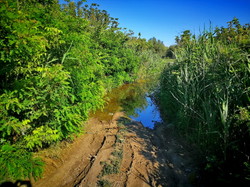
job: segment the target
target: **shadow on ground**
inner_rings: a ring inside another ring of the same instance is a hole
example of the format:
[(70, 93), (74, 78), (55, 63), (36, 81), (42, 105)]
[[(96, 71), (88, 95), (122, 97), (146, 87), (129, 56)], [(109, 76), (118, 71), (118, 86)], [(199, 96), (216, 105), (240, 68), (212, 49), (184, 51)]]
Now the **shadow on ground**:
[(171, 127), (160, 123), (156, 125), (155, 129), (150, 129), (143, 126), (140, 122), (134, 121), (124, 117), (121, 117), (117, 122), (124, 124), (127, 129), (127, 133), (136, 134), (136, 138), (133, 139), (133, 141), (143, 145), (143, 149), (138, 152), (148, 161), (152, 162), (153, 169), (147, 168), (147, 178), (145, 175), (138, 173), (138, 177), (146, 183), (152, 186), (169, 186), (173, 187), (176, 186), (181, 187), (198, 186), (198, 181), (197, 172), (194, 153), (181, 139), (177, 137)]
[(28, 187), (32, 187), (31, 182), (30, 181), (16, 180), (18, 181), (14, 182), (7, 181), (0, 184), (0, 187), (21, 187), (19, 186)]

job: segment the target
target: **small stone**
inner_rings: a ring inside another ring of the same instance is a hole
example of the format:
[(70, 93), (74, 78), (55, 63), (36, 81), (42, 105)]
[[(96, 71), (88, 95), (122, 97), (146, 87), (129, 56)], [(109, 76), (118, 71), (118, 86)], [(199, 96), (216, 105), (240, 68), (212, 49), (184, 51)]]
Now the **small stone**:
[(167, 165), (171, 168), (174, 168), (174, 165), (171, 163), (170, 163)]

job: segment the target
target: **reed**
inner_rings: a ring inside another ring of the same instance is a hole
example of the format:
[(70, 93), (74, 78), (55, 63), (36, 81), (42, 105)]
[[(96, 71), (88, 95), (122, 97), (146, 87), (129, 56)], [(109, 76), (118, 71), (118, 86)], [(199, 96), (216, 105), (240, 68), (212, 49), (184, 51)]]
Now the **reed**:
[[(222, 38), (221, 30), (215, 30), (205, 31), (198, 36), (194, 36), (187, 42), (177, 46), (175, 52), (176, 62), (167, 66), (161, 77), (161, 87), (158, 94), (161, 111), (166, 114), (168, 119), (172, 120), (181, 134), (186, 136), (190, 141), (196, 143), (202, 151), (206, 160), (206, 168), (218, 168), (223, 167), (234, 158), (241, 166), (244, 162), (249, 164), (249, 148), (246, 147), (249, 142), (249, 116), (242, 121), (237, 120), (241, 117), (239, 107), (243, 107), (245, 111), (249, 114), (249, 85), (250, 81), (249, 74), (249, 46), (242, 47), (242, 43), (249, 43), (249, 27), (244, 27), (248, 37), (234, 29), (234, 38), (238, 38), (239, 34), (243, 35), (244, 42), (237, 39), (228, 41)], [(242, 167), (235, 176), (245, 172), (249, 173), (249, 168), (247, 171)], [(231, 167), (226, 173), (236, 169)]]

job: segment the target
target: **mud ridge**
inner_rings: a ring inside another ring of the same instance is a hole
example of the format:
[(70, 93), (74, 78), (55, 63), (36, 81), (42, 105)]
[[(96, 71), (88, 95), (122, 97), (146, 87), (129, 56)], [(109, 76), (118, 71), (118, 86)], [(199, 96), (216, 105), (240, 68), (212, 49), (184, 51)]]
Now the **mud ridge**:
[(84, 170), (80, 173), (79, 174), (76, 179), (74, 183), (74, 187), (78, 187), (82, 180), (84, 180), (84, 179), (88, 173), (92, 166), (95, 161), (96, 158), (98, 154), (102, 148), (106, 140), (106, 136), (104, 136), (103, 140), (100, 147), (99, 148), (94, 155), (89, 158), (90, 160), (90, 162), (85, 166)]
[(127, 187), (127, 184), (130, 173), (131, 174), (134, 158), (134, 151), (131, 144), (130, 145), (129, 147), (132, 152), (131, 157), (131, 161), (128, 168), (126, 172), (126, 178), (124, 183), (124, 187)]
[[(93, 118), (88, 121), (90, 125), (85, 134), (77, 140), (67, 152), (67, 155), (63, 157), (64, 163), (55, 168), (50, 166), (53, 170), (49, 173), (40, 181), (31, 183), (33, 187), (51, 186), (56, 187), (94, 187), (98, 186), (137, 187), (147, 187), (180, 186), (190, 187), (194, 185), (189, 183), (189, 174), (195, 174), (192, 163), (192, 155), (182, 147), (183, 144), (177, 139), (169, 129), (159, 128), (152, 130), (146, 128), (138, 122), (130, 121), (124, 117), (124, 113), (115, 113), (112, 123), (98, 120), (98, 118)], [(48, 164), (52, 165), (55, 160), (52, 159)], [(193, 172), (186, 172), (190, 170)]]

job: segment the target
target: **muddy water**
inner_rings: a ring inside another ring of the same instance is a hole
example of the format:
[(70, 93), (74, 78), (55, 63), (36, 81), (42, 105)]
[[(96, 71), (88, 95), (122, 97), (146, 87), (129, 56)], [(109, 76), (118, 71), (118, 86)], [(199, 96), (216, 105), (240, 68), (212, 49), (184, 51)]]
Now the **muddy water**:
[(144, 81), (141, 81), (136, 83), (126, 84), (120, 87), (113, 89), (106, 97), (107, 102), (102, 110), (99, 110), (90, 116), (96, 117), (102, 121), (112, 121), (113, 116), (116, 112), (120, 111), (125, 112), (127, 116), (128, 116), (133, 120), (140, 122), (146, 127), (153, 129), (156, 122), (160, 122), (161, 120), (159, 111), (149, 95), (153, 87), (153, 85)]

